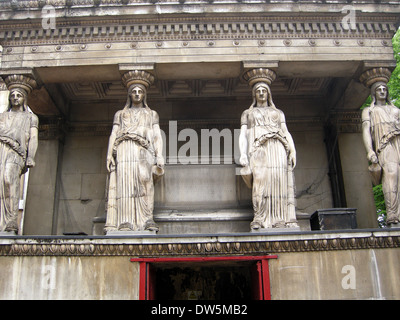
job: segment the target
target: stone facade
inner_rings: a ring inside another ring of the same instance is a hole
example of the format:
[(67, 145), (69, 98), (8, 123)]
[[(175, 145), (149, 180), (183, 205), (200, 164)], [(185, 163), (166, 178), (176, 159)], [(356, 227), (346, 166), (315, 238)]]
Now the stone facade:
[[(339, 232), (319, 234), (285, 235), (255, 235), (244, 234), (203, 237), (190, 237), (180, 236), (156, 238), (152, 237), (136, 238), (80, 239), (76, 237), (67, 239), (44, 237), (33, 239), (1, 239), (0, 245), (1, 267), (3, 271), (0, 277), (1, 299), (70, 299), (74, 300), (101, 299), (139, 299), (140, 282), (140, 269), (139, 262), (129, 262), (132, 257), (164, 259), (174, 257), (190, 259), (197, 257), (220, 257), (225, 255), (231, 257), (255, 256), (271, 254), (277, 255), (269, 263), (271, 298), (276, 300), (293, 299), (303, 300), (312, 299), (398, 299), (400, 295), (398, 285), (399, 276), (396, 263), (399, 258), (400, 235), (398, 231), (367, 231), (361, 232)], [(349, 282), (348, 266), (354, 269), (354, 278)]]
[[(26, 196), (21, 211), (21, 228), (18, 236), (0, 239), (1, 268), (10, 270), (0, 278), (5, 298), (72, 298), (71, 291), (63, 285), (56, 291), (35, 289), (43, 279), (42, 266), (53, 265), (59, 285), (67, 283), (78, 274), (87, 279), (86, 285), (94, 290), (80, 298), (139, 298), (139, 263), (126, 260), (130, 257), (153, 257), (224, 256), (278, 254), (278, 260), (270, 260), (271, 298), (399, 298), (400, 294), (391, 284), (397, 279), (392, 264), (397, 258), (398, 231), (365, 231), (378, 227), (367, 161), (362, 140), (360, 107), (370, 93), (359, 77), (372, 68), (384, 68), (390, 72), (395, 66), (391, 40), (399, 25), (400, 5), (393, 1), (354, 0), (322, 1), (201, 1), (72, 0), (16, 1), (7, 0), (0, 3), (0, 76), (23, 75), (33, 77), (39, 86), (29, 95), (29, 106), (39, 118), (39, 143), (35, 168), (30, 170)], [(114, 115), (126, 101), (126, 89), (121, 81), (124, 73), (134, 70), (150, 72), (156, 80), (147, 93), (148, 104), (159, 114), (164, 143), (165, 175), (155, 188), (154, 220), (161, 227), (158, 235), (150, 237), (107, 238), (102, 232), (106, 218), (108, 176), (106, 167), (107, 147)], [(296, 212), (301, 232), (283, 235), (250, 235), (249, 224), (252, 218), (251, 193), (237, 173), (239, 156), (238, 143), (241, 113), (251, 104), (251, 89), (242, 75), (253, 68), (269, 68), (278, 75), (271, 87), (275, 105), (283, 111), (297, 150), (295, 177), (297, 203)], [(356, 208), (358, 229), (347, 235), (310, 231), (309, 216), (319, 208)], [(337, 282), (342, 265), (353, 264), (363, 274), (372, 274), (369, 284), (354, 291), (342, 291)], [(86, 270), (95, 260), (105, 283), (114, 283), (113, 292), (124, 292), (123, 297), (107, 293)], [(35, 277), (25, 291), (19, 291), (19, 284), (10, 278), (17, 277), (27, 284), (28, 272), (19, 265), (33, 266)], [(4, 83), (0, 81), (0, 108), (7, 106), (8, 92)], [(114, 279), (111, 268), (125, 273), (122, 278)], [(291, 283), (297, 283), (299, 296), (292, 296)], [(309, 270), (313, 275), (305, 287), (300, 281), (309, 275)], [(135, 285), (128, 289), (123, 285), (127, 278)], [(67, 268), (70, 272), (66, 278), (59, 277)], [(384, 279), (378, 292), (376, 279)], [(323, 276), (335, 273), (335, 280)], [(371, 263), (362, 266), (366, 258)]]

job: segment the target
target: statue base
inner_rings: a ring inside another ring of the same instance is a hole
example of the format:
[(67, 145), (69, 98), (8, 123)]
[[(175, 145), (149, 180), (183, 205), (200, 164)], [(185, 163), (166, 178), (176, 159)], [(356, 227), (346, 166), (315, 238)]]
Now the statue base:
[(0, 237), (4, 237), (15, 236), (18, 234), (14, 231), (1, 231), (0, 233)]
[(388, 228), (400, 228), (400, 223), (391, 223), (393, 224), (388, 224)]
[(300, 227), (298, 226), (294, 227), (290, 227), (274, 228), (267, 228), (251, 229), (250, 233), (287, 233), (298, 232), (300, 231)]
[(150, 235), (156, 235), (157, 233), (157, 231), (156, 230), (152, 231), (148, 230), (138, 231), (126, 231), (120, 230), (122, 231), (116, 230), (110, 230), (106, 232), (107, 237), (108, 236), (131, 236)]

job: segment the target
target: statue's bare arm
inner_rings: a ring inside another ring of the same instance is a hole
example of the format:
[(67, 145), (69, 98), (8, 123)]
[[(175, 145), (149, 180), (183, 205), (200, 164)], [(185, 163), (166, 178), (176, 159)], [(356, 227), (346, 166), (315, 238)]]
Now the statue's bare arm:
[(293, 169), (296, 165), (296, 151), (294, 142), (292, 136), (289, 132), (287, 128), (287, 127), (284, 114), (281, 111), (281, 128), (283, 133), (287, 140), (289, 144), (289, 161)]
[(373, 143), (371, 133), (371, 126), (370, 119), (369, 108), (367, 108), (363, 110), (362, 115), (362, 132), (363, 140), (367, 153), (367, 159), (373, 163), (378, 163), (378, 159), (375, 152), (373, 148)]
[(30, 135), (28, 147), (28, 155), (26, 163), (26, 165), (29, 169), (30, 168), (35, 166), (35, 161), (34, 161), (36, 153), (38, 146), (38, 128), (36, 127), (31, 127), (30, 130)]
[(247, 112), (245, 111), (242, 115), (241, 124), (242, 122), (239, 138), (239, 142), (240, 160), (240, 164), (245, 167), (249, 165), (248, 154), (248, 141), (247, 132), (248, 128), (247, 121)]
[(163, 150), (163, 144), (161, 132), (159, 125), (159, 117), (157, 113), (158, 112), (153, 111), (153, 119), (154, 123), (153, 125), (154, 141), (153, 143), (155, 151), (156, 161), (157, 166), (162, 167), (164, 166)]
[(114, 124), (113, 127), (109, 140), (107, 155), (107, 162), (106, 164), (108, 172), (110, 172), (114, 170), (115, 166), (115, 160), (112, 153), (113, 153), (113, 148), (115, 141), (116, 137), (116, 133), (120, 125)]

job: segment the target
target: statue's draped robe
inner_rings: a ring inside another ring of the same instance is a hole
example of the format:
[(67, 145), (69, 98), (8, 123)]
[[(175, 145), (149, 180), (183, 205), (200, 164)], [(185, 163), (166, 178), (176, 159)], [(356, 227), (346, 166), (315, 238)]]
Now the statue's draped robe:
[(282, 122), (285, 121), (283, 113), (279, 110), (271, 107), (257, 108), (247, 109), (243, 114), (241, 120), (241, 125), (247, 125), (247, 133), (249, 164), (252, 174), (252, 197), (254, 212), (254, 219), (252, 224), (257, 223), (261, 228), (286, 227), (288, 223), (296, 222), (295, 209), (294, 186), (293, 170), (291, 166), (288, 162), (289, 148), (289, 144), (281, 129)]
[(119, 127), (113, 147), (113, 155), (116, 164), (115, 171), (110, 172), (107, 211), (107, 223), (106, 227), (122, 230), (142, 231), (146, 229), (146, 225), (153, 222), (154, 191), (154, 187), (152, 175), (152, 169), (155, 163), (153, 142), (153, 126), (158, 120), (153, 111), (148, 108), (126, 108), (115, 113), (114, 124)]
[(371, 134), (376, 154), (383, 172), (382, 177), (382, 187), (385, 200), (387, 216), (387, 223), (397, 222), (400, 216), (399, 190), (400, 184), (400, 172), (399, 168), (400, 162), (400, 134), (399, 111), (396, 107), (389, 105), (377, 106), (369, 107), (369, 117)]
[(38, 128), (38, 120), (37, 116), (27, 111), (19, 112), (13, 112), (6, 112), (0, 113), (0, 231), (5, 231), (7, 226), (16, 229), (18, 216), (20, 192), (20, 178), (26, 167), (26, 163), (30, 133), (32, 127)]

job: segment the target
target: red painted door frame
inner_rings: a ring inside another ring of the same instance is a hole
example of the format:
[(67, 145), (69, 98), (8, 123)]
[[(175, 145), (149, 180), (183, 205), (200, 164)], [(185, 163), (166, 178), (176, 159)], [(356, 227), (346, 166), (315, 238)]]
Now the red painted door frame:
[(256, 261), (256, 273), (255, 275), (257, 283), (257, 287), (253, 294), (254, 298), (258, 300), (270, 300), (271, 298), (269, 274), (269, 268), (268, 259), (277, 259), (277, 255), (268, 255), (264, 256), (244, 256), (234, 257), (230, 256), (226, 257), (190, 257), (168, 258), (131, 258), (130, 262), (139, 262), (140, 275), (139, 276), (139, 300), (154, 300), (154, 278), (152, 264), (163, 263), (196, 262), (202, 261), (203, 262), (228, 261)]
[(150, 264), (150, 263), (144, 261), (139, 263), (140, 267), (139, 286), (139, 300), (154, 300), (154, 272), (153, 268)]

